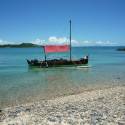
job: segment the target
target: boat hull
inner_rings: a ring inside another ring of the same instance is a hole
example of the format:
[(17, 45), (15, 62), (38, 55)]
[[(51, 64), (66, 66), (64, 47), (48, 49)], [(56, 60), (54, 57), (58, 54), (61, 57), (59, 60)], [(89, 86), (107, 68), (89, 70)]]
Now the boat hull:
[(88, 63), (88, 58), (85, 59), (83, 58), (79, 60), (70, 61), (70, 60), (59, 59), (61, 60), (54, 59), (52, 60), (41, 61), (34, 59), (36, 60), (27, 60), (28, 65), (34, 67), (44, 68), (55, 67), (66, 67), (77, 66), (81, 66), (89, 64)]

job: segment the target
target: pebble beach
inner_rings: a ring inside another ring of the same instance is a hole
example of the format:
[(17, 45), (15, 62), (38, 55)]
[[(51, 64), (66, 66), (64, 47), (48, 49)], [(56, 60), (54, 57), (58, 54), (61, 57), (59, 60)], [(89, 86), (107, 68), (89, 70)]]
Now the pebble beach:
[(0, 0), (0, 125), (125, 125), (125, 0)]
[(79, 94), (60, 97), (50, 100), (45, 100), (37, 102), (29, 103), (28, 103), (24, 105), (20, 105), (12, 107), (5, 108), (0, 110), (0, 125), (125, 125), (125, 86), (113, 86), (115, 87), (97, 89), (93, 90), (86, 91), (82, 93)]

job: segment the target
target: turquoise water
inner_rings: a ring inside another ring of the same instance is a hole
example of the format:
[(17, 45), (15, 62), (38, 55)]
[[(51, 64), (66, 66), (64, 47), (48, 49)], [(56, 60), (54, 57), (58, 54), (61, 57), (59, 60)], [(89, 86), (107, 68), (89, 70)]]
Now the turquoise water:
[[(90, 89), (103, 86), (121, 85), (125, 85), (125, 52), (116, 51), (116, 47), (77, 47), (72, 49), (73, 59), (81, 58), (85, 55), (89, 55), (90, 60), (89, 61), (90, 68), (78, 68), (74, 67), (70, 68), (51, 68), (45, 69), (33, 68), (29, 68), (27, 64), (26, 59), (32, 59), (36, 58), (43, 59), (44, 56), (41, 48), (0, 48), (0, 107), (4, 107), (9, 106), (16, 105), (20, 103), (30, 102), (35, 101), (41, 99), (47, 99), (59, 96), (72, 94), (77, 93)], [(57, 53), (53, 54), (47, 54), (48, 59), (55, 58), (53, 57), (60, 58), (69, 58), (69, 53)]]

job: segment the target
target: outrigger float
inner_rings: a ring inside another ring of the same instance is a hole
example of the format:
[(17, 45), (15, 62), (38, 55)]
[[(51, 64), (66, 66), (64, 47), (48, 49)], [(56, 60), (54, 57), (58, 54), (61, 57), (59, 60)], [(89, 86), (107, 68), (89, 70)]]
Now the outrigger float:
[[(28, 60), (27, 58), (27, 61), (28, 65), (33, 67), (35, 67), (33, 66), (42, 68), (57, 67), (63, 67), (78, 66), (87, 67), (88, 61), (88, 56), (84, 56), (83, 58), (76, 60), (72, 60), (72, 56), (71, 53), (72, 55), (71, 51), (72, 53), (71, 38), (71, 19), (70, 21), (70, 45), (50, 45), (42, 46), (44, 50), (44, 55), (45, 59), (43, 60), (38, 60), (36, 59), (32, 60)], [(70, 53), (70, 58), (69, 60), (65, 59), (55, 59), (47, 60), (47, 53), (60, 52), (67, 52), (69, 51)]]

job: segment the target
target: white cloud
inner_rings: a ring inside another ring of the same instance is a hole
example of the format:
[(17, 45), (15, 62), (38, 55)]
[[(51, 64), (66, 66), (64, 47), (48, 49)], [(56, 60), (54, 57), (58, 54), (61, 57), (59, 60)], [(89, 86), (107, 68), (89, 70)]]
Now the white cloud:
[(44, 45), (45, 44), (45, 40), (42, 40), (38, 38), (35, 40), (30, 42), (30, 43), (40, 45)]
[(50, 37), (46, 40), (39, 39), (39, 38), (35, 40), (30, 42), (31, 43), (41, 45), (55, 45), (68, 44), (69, 42), (68, 38), (64, 37), (58, 37), (52, 36)]
[(98, 40), (100, 41), (83, 41), (79, 42), (79, 46), (110, 46), (117, 45), (117, 43), (110, 41), (104, 41)]
[(0, 45), (9, 44), (14, 44), (14, 42), (11, 42), (0, 39)]
[[(49, 37), (47, 40), (39, 39), (39, 38), (33, 41), (27, 42), (30, 43), (31, 43), (39, 45), (58, 45), (65, 44), (69, 44), (69, 38), (65, 37), (60, 37), (53, 36)], [(107, 40), (108, 41), (100, 41), (102, 40), (96, 41), (87, 41), (89, 40), (80, 41), (73, 39), (72, 40), (72, 46), (110, 46), (117, 45), (117, 43)], [(0, 45), (5, 44), (13, 44), (15, 43), (18, 44), (22, 42), (11, 42), (0, 39)]]
[(88, 41), (83, 41), (84, 44), (90, 44), (92, 42)]
[[(58, 45), (63, 44), (69, 44), (70, 42), (68, 38), (66, 37), (61, 37), (51, 36), (53, 37), (49, 37), (47, 42), (46, 43), (46, 44), (50, 44), (50, 45), (54, 44)], [(80, 44), (79, 43), (77, 40), (73, 39), (72, 39), (71, 43), (72, 41), (72, 45), (76, 46)]]
[(68, 38), (64, 37), (58, 37), (52, 36), (48, 38), (48, 44), (68, 44), (68, 40), (69, 42)]
[(95, 44), (97, 45), (104, 46), (108, 46), (117, 45), (117, 43), (110, 41), (96, 41)]

